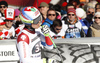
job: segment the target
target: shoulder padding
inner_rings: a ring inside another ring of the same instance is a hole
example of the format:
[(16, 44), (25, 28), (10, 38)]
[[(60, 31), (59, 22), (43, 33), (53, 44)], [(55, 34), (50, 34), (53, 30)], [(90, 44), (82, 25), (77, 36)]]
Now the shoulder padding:
[(27, 43), (28, 45), (29, 43), (29, 39), (28, 35), (22, 32), (19, 36), (18, 34), (17, 41), (17, 43), (22, 42), (22, 41)]

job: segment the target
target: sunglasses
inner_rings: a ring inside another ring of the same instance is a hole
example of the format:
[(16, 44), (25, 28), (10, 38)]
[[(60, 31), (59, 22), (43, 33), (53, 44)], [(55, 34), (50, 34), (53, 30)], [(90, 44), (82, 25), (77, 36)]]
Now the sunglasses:
[(6, 22), (10, 22), (8, 21), (13, 22), (13, 20), (12, 20), (6, 20)]
[(96, 18), (100, 19), (100, 17), (94, 17), (94, 19), (98, 19)]
[(94, 14), (94, 12), (87, 11), (89, 12), (87, 13), (91, 13)]
[(55, 16), (57, 14), (48, 14), (48, 16)]
[(62, 30), (57, 28), (56, 28), (56, 30)]
[(68, 14), (68, 16), (72, 16), (70, 15), (75, 16), (75, 14), (74, 14)]
[(0, 8), (6, 8), (6, 6), (0, 6)]

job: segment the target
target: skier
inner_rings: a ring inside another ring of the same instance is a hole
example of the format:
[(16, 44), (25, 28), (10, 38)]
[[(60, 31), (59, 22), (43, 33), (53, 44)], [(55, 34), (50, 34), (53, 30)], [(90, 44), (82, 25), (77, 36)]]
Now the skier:
[(29, 7), (24, 7), (22, 10), (22, 11), (19, 16), (21, 20), (25, 25), (24, 29), (19, 32), (17, 38), (17, 46), (20, 59), (20, 63), (47, 63), (42, 59), (41, 58), (41, 51), (40, 47), (44, 47), (43, 46), (48, 49), (50, 50), (53, 49), (53, 45), (51, 37), (49, 35), (49, 28), (46, 26), (39, 26), (41, 25), (41, 21), (42, 21), (40, 13), (36, 8), (32, 6), (27, 6)]

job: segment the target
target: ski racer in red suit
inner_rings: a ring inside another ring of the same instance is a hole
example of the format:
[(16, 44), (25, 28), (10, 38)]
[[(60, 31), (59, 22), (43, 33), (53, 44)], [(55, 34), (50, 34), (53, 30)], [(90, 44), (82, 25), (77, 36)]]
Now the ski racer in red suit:
[(39, 11), (34, 7), (30, 6), (26, 7), (25, 6), (22, 10), (22, 11), (19, 16), (20, 16), (21, 20), (25, 25), (24, 29), (20, 31), (17, 37), (17, 46), (20, 59), (20, 63), (45, 63), (41, 58), (41, 50), (40, 48), (42, 45), (46, 48), (51, 50), (52, 48), (53, 50), (53, 45), (51, 37), (49, 35), (49, 28), (46, 26), (41, 26), (40, 28), (41, 23), (42, 19), (41, 21), (41, 16)]

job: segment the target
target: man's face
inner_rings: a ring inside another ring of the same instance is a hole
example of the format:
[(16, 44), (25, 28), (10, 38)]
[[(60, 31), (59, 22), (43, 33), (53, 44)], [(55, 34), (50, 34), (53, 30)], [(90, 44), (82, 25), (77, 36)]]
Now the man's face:
[(8, 8), (4, 5), (0, 5), (0, 9), (1, 13), (3, 13), (4, 15), (4, 10)]
[(5, 24), (7, 28), (11, 28), (13, 23), (13, 21), (11, 20), (6, 20), (5, 22), (7, 23)]
[(42, 7), (39, 9), (42, 14), (47, 14), (47, 11), (50, 9), (47, 7)]
[(75, 20), (75, 14), (73, 12), (69, 12), (68, 15), (69, 21), (71, 21)]
[(87, 14), (87, 19), (92, 19), (94, 15), (95, 11), (93, 8), (89, 8), (91, 9), (88, 9)]
[(55, 32), (58, 33), (61, 31), (62, 27), (63, 26), (57, 26), (55, 27), (54, 28)]
[(91, 8), (92, 9), (88, 9), (87, 14), (87, 15), (91, 14), (94, 15), (95, 11), (95, 10)]
[(49, 10), (47, 15), (49, 16), (47, 16), (48, 18), (49, 19), (53, 21), (56, 17), (56, 14), (54, 10), (50, 10), (50, 12)]

